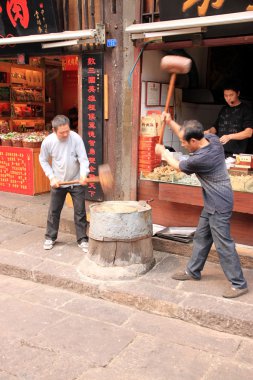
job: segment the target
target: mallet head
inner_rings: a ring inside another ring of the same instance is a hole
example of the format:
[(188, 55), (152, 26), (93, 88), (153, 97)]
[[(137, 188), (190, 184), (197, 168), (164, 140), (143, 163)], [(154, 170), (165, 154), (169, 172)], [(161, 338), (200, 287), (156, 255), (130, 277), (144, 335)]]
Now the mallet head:
[(169, 73), (182, 74), (186, 74), (190, 71), (192, 62), (191, 59), (187, 58), (187, 57), (171, 55), (166, 55), (168, 56), (164, 56), (161, 60), (161, 65), (160, 63), (161, 69), (162, 69), (169, 72)]
[(104, 193), (106, 193), (110, 191), (113, 187), (114, 181), (110, 167), (108, 164), (103, 164), (98, 167), (98, 171), (100, 184)]

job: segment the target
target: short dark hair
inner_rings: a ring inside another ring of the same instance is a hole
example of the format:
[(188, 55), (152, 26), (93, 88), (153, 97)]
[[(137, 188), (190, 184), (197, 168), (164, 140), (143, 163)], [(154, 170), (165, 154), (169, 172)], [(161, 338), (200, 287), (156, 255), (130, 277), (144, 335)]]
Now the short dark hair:
[(185, 120), (183, 124), (181, 128), (181, 129), (184, 133), (184, 134), (183, 138), (188, 142), (193, 138), (197, 140), (202, 140), (200, 139), (204, 138), (204, 130), (203, 126), (199, 121), (195, 120)]
[(226, 90), (232, 90), (236, 92), (239, 92), (241, 89), (241, 84), (239, 80), (235, 78), (229, 78), (225, 80), (223, 84), (223, 91)]
[(56, 129), (57, 131), (58, 127), (68, 124), (66, 125), (70, 125), (70, 121), (68, 117), (64, 115), (58, 115), (54, 117), (51, 123), (52, 123), (52, 126), (55, 131)]

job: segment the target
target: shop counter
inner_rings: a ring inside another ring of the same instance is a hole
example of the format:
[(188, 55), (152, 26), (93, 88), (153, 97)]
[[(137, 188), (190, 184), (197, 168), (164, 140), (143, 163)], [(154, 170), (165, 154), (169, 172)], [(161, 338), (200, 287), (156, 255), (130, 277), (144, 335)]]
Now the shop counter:
[[(152, 207), (153, 223), (168, 226), (197, 226), (200, 214), (203, 207), (202, 191), (200, 186), (192, 186), (173, 184), (141, 179), (138, 182), (138, 200), (149, 200)], [(232, 235), (237, 243), (253, 246), (253, 193), (234, 191), (234, 205), (233, 214), (231, 222), (231, 229)]]
[(0, 146), (0, 191), (10, 192), (28, 195), (33, 195), (48, 192), (50, 191), (50, 186), (48, 178), (45, 175), (39, 163), (39, 156), (40, 148), (20, 148), (16, 147)]

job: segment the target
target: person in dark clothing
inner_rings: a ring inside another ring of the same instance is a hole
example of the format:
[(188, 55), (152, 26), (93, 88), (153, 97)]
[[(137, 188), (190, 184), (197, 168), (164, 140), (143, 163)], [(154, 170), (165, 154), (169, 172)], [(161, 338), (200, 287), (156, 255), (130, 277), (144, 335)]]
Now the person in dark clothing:
[(253, 114), (251, 109), (247, 103), (243, 102), (239, 99), (240, 93), (240, 87), (236, 80), (231, 80), (226, 82), (223, 88), (224, 92), (224, 97), (227, 104), (222, 108), (218, 115), (218, 117), (213, 127), (212, 127), (204, 133), (212, 133), (217, 134), (220, 139), (220, 142), (224, 145), (225, 157), (233, 156), (233, 154), (245, 153), (247, 150), (248, 142), (252, 135), (253, 121)]
[(196, 120), (185, 121), (182, 127), (171, 119), (170, 114), (163, 113), (162, 117), (165, 118), (166, 122), (181, 141), (182, 146), (189, 151), (189, 158), (185, 160), (179, 161), (172, 157), (170, 152), (166, 151), (164, 145), (156, 144), (156, 153), (163, 155), (164, 159), (174, 168), (189, 175), (195, 173), (202, 186), (202, 192), (204, 200), (204, 205), (194, 237), (192, 255), (187, 265), (186, 270), (175, 274), (171, 277), (176, 280), (199, 280), (213, 242), (218, 253), (221, 265), (225, 275), (233, 286), (223, 293), (223, 297), (228, 298), (233, 298), (238, 297), (248, 292), (247, 283), (243, 275), (238, 254), (237, 253), (234, 242), (230, 235), (230, 220), (232, 215), (233, 203), (233, 193), (225, 161), (223, 147), (216, 135), (212, 134), (204, 134), (203, 126)]
[(76, 132), (78, 132), (78, 109), (76, 107), (72, 107), (68, 112), (68, 116), (70, 121), (70, 129)]

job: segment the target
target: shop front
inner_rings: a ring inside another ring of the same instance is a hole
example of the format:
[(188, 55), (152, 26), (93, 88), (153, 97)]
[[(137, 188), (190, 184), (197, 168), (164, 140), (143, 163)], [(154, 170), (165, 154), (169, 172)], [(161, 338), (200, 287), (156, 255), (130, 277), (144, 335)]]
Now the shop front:
[[(34, 1), (32, 5), (22, 4), (23, 9), (11, 8), (7, 4), (1, 10), (0, 68), (0, 190), (30, 195), (46, 192), (50, 190), (49, 181), (45, 176), (39, 164), (38, 158), (41, 144), (43, 140), (51, 130), (51, 121), (56, 114), (64, 114), (69, 117), (71, 129), (83, 136), (91, 166), (91, 176), (97, 175), (98, 165), (102, 163), (102, 140), (103, 106), (102, 102), (103, 92), (103, 55), (101, 51), (101, 46), (104, 42), (103, 31), (99, 25), (96, 29), (83, 28), (82, 19), (79, 23), (80, 30), (64, 31), (71, 21), (61, 19), (59, 9), (52, 0)], [(87, 199), (102, 199), (100, 185), (90, 183), (87, 189)], [(87, 51), (87, 47), (95, 43), (100, 46)]]
[[(133, 123), (136, 127), (132, 155), (137, 175), (137, 187), (132, 189), (138, 199), (152, 201), (153, 223), (167, 227), (176, 226), (193, 227), (197, 225), (203, 203), (200, 184), (194, 174), (189, 176), (177, 172), (156, 157), (154, 148), (159, 138), (161, 123), (160, 113), (164, 110), (170, 77), (169, 73), (160, 69), (161, 59), (167, 55), (178, 55), (191, 58), (192, 68), (188, 74), (177, 76), (174, 93), (169, 109), (173, 117), (179, 124), (188, 119), (198, 119), (206, 130), (213, 126), (220, 110), (225, 103), (223, 95), (223, 83), (227, 77), (239, 79), (241, 86), (240, 99), (252, 108), (253, 103), (252, 70), (253, 30), (252, 26), (253, 8), (249, 1), (243, 2), (232, 1), (228, 2), (207, 2), (187, 1), (173, 2), (142, 1), (140, 23), (132, 25), (126, 28), (135, 44), (136, 60), (133, 84), (134, 107), (133, 112)], [(248, 139), (248, 151), (237, 153), (227, 165), (234, 193), (234, 209), (231, 227), (233, 237), (237, 243), (253, 245), (253, 238), (250, 232), (253, 226), (253, 158), (252, 139)], [(176, 136), (167, 128), (164, 135), (163, 144), (177, 159), (186, 159), (188, 153), (184, 150)]]

